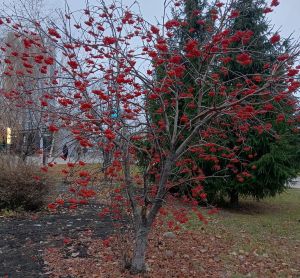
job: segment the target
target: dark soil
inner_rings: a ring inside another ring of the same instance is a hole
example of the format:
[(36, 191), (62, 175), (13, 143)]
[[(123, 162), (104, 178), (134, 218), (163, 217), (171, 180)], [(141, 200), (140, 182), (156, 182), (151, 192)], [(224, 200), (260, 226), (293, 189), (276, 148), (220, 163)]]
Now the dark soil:
[[(101, 219), (96, 215), (101, 209), (101, 205), (85, 205), (73, 211), (63, 208), (58, 212), (51, 214), (42, 214), (38, 217), (32, 216), (28, 216), (22, 219), (16, 218), (4, 218), (0, 219), (0, 277), (19, 278), (25, 278), (46, 277), (48, 276), (44, 269), (44, 264), (42, 257), (45, 248), (58, 247), (63, 245), (63, 238), (76, 238), (80, 232), (91, 230), (94, 236), (99, 238), (104, 238), (113, 232), (113, 227), (112, 222), (109, 218)], [(83, 247), (79, 252), (81, 257), (85, 255), (85, 251)]]

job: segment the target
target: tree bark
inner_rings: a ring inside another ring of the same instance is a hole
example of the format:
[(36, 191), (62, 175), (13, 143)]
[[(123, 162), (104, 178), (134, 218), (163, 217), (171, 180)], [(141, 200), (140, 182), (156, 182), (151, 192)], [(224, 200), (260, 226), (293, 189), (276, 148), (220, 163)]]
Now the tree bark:
[(164, 195), (166, 192), (166, 184), (171, 171), (172, 166), (175, 159), (173, 155), (167, 158), (165, 164), (162, 169), (161, 174), (158, 191), (152, 207), (147, 214), (147, 206), (143, 206), (140, 212), (140, 216), (136, 217), (135, 221), (137, 229), (136, 230), (135, 246), (133, 252), (133, 257), (131, 262), (131, 266), (130, 270), (132, 274), (142, 273), (146, 271), (145, 258), (148, 240), (148, 235), (159, 210), (161, 208)]
[(147, 246), (148, 236), (150, 228), (143, 225), (137, 232), (136, 235), (136, 239), (135, 246), (133, 252), (133, 256), (131, 264), (131, 268), (130, 270), (131, 274), (136, 274), (141, 273), (146, 271), (145, 258), (146, 250)]
[(234, 189), (230, 191), (230, 206), (234, 208), (237, 208), (239, 205), (239, 195), (237, 190)]

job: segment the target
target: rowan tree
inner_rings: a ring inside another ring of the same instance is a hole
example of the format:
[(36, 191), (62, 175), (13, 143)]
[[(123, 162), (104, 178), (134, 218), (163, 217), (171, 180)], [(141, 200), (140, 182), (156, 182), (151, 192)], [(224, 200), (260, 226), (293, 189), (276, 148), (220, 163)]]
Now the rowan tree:
[[(60, 12), (61, 22), (40, 22), (18, 15), (2, 18), (0, 22), (15, 32), (16, 37), (22, 37), (26, 48), (39, 47), (44, 55), (30, 54), (33, 59), (28, 60), (27, 53), (18, 53), (29, 71), (35, 65), (47, 77), (49, 66), (55, 62), (56, 68), (51, 82), (45, 81), (47, 86), (53, 89), (50, 95), (36, 88), (24, 92), (21, 84), (13, 101), (19, 105), (43, 106), (49, 108), (43, 118), (52, 133), (67, 128), (82, 147), (97, 149), (99, 153), (103, 150), (112, 154), (111, 164), (105, 169), (106, 177), (110, 180), (112, 195), (111, 207), (102, 211), (101, 216), (113, 213), (115, 218), (131, 218), (132, 228), (134, 232), (133, 253), (130, 264), (132, 274), (145, 271), (145, 255), (148, 237), (158, 215), (166, 215), (163, 206), (168, 199), (168, 193), (171, 188), (190, 181), (195, 184), (191, 196), (183, 198), (187, 208), (173, 211), (173, 215), (178, 225), (186, 223), (192, 211), (201, 221), (207, 221), (198, 208), (196, 198), (207, 198), (203, 192), (203, 183), (206, 178), (204, 170), (191, 159), (196, 156), (210, 162), (215, 171), (221, 171), (220, 156), (227, 158), (230, 165), (239, 160), (239, 151), (243, 144), (232, 146), (222, 145), (222, 139), (226, 142), (228, 135), (227, 123), (230, 118), (234, 130), (241, 130), (245, 127), (273, 132), (271, 123), (259, 121), (258, 116), (267, 113), (265, 106), (276, 98), (286, 99), (300, 87), (300, 82), (281, 69), (288, 67), (290, 72), (297, 74), (297, 69), (291, 63), (295, 63), (299, 54), (299, 45), (292, 45), (290, 52), (279, 56), (267, 65), (270, 70), (257, 72), (265, 81), (261, 85), (246, 73), (234, 75), (234, 87), (230, 85), (233, 80), (222, 80), (221, 75), (226, 74), (228, 60), (234, 59), (243, 67), (250, 66), (256, 54), (248, 51), (246, 44), (251, 42), (251, 32), (241, 34), (246, 46), (234, 46), (237, 35), (232, 35), (227, 25), (231, 19), (239, 16), (239, 11), (231, 9), (233, 1), (229, 1), (226, 5), (218, 1), (212, 3), (209, 16), (211, 35), (201, 43), (188, 34), (194, 31), (189, 29), (183, 49), (176, 44), (169, 48), (168, 40), (173, 37), (180, 27), (187, 24), (186, 19), (164, 17), (161, 24), (153, 24), (146, 22), (134, 7), (124, 7), (121, 2), (114, 1), (110, 4), (101, 0), (96, 6), (89, 5), (84, 10)], [(104, 185), (87, 170), (81, 170), (70, 188), (75, 197), (69, 200), (71, 210), (95, 197), (95, 191), (90, 187), (93, 182), (100, 188)], [(55, 46), (59, 59), (51, 59), (47, 48), (43, 43), (43, 36), (48, 36)], [(39, 94), (40, 103), (26, 103), (22, 100), (29, 94)], [(165, 11), (171, 3), (177, 11), (184, 9), (184, 1), (165, 2)], [(159, 120), (153, 122), (150, 111), (153, 100), (160, 105), (155, 112)], [(136, 161), (139, 155), (147, 156), (147, 164), (137, 170)], [(84, 161), (68, 164), (69, 170), (64, 170), (67, 175), (73, 167), (85, 165)], [(183, 81), (186, 75), (198, 85), (194, 87)], [(58, 200), (48, 207), (54, 210), (65, 201)], [(154, 74), (158, 68), (166, 73), (162, 79)], [(280, 114), (280, 107), (273, 107), (272, 112)], [(186, 112), (192, 108), (195, 113), (191, 116)], [(202, 11), (195, 9), (192, 14), (199, 15)], [(13, 68), (5, 74), (16, 74)], [(10, 47), (6, 46), (2, 50), (9, 53)], [(237, 173), (245, 177), (249, 172)], [(49, 99), (56, 104), (49, 105)], [(285, 84), (284, 91), (280, 84)], [(154, 174), (155, 180), (149, 179)], [(245, 138), (248, 133), (242, 133)]]

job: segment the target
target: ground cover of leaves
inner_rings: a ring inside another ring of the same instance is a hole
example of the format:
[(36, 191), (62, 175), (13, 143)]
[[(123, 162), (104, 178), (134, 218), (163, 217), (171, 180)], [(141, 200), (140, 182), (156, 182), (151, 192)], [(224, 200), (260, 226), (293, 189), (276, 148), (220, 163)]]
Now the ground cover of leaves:
[[(147, 259), (148, 273), (135, 277), (275, 277), (299, 277), (300, 269), (297, 269), (297, 258), (295, 257), (293, 261), (289, 262), (281, 255), (274, 256), (267, 253), (261, 253), (259, 246), (248, 251), (241, 249), (236, 252), (232, 250), (232, 244), (227, 239), (225, 235), (210, 235), (202, 232), (186, 231), (175, 232), (173, 237), (162, 236), (161, 231), (156, 230), (151, 235)], [(67, 244), (61, 248), (53, 248), (46, 250), (44, 258), (50, 277), (130, 277), (129, 272), (122, 270), (122, 258), (116, 255), (112, 246), (108, 247), (104, 245), (102, 240), (93, 240), (85, 236)], [(86, 256), (82, 256), (78, 250), (78, 246), (83, 246), (87, 246)], [(286, 243), (284, 240), (276, 242), (285, 253), (288, 249), (284, 247)], [(249, 240), (245, 235), (244, 237), (245, 241)], [(297, 253), (296, 246), (293, 255)]]
[[(300, 191), (293, 190), (276, 199), (271, 199), (260, 203), (252, 202), (246, 202), (248, 207), (243, 206), (239, 211), (222, 210), (216, 215), (210, 218), (209, 224), (205, 225), (196, 220), (180, 230), (171, 232), (166, 226), (156, 227), (150, 236), (149, 249), (147, 255), (147, 273), (136, 277), (236, 277), (257, 277), (261, 278), (294, 277), (300, 277), (300, 240), (298, 232), (300, 227), (300, 205), (299, 201)], [(93, 238), (92, 231), (90, 235), (85, 234), (66, 242), (63, 247), (45, 249), (44, 260), (49, 277), (57, 278), (86, 277), (131, 277), (128, 271), (122, 270), (123, 258), (120, 254), (120, 246), (114, 244), (113, 235), (107, 241)], [(86, 251), (83, 256), (77, 246), (85, 246)]]
[[(166, 226), (157, 226), (150, 235), (149, 248), (147, 255), (147, 273), (136, 277), (210, 277), (214, 278), (229, 277), (235, 278), (246, 277), (268, 278), (287, 277), (296, 278), (300, 277), (300, 190), (292, 189), (277, 197), (268, 199), (258, 202), (251, 200), (242, 200), (240, 209), (236, 210), (222, 209), (215, 215), (207, 215), (209, 222), (206, 226), (195, 218), (178, 231), (171, 230)], [(109, 219), (104, 220), (99, 219), (98, 213), (101, 209), (100, 203), (81, 207), (74, 211), (64, 209), (57, 213), (51, 214), (44, 212), (39, 215), (29, 215), (20, 218), (1, 216), (0, 221), (0, 277), (17, 278), (17, 277), (32, 278), (38, 277), (61, 278), (93, 277), (106, 278), (131, 277), (128, 271), (124, 271), (123, 250), (130, 254), (130, 250), (119, 244), (119, 237), (124, 233), (115, 233), (115, 228)], [(64, 194), (63, 187), (59, 194)]]

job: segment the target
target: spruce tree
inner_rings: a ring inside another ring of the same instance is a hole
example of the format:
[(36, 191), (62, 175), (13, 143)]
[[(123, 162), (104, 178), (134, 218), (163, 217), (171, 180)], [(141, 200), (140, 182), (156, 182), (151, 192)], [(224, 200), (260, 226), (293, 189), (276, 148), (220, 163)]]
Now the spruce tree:
[[(236, 146), (240, 159), (234, 162), (234, 158), (220, 157), (225, 150), (221, 150), (218, 165), (213, 161), (207, 160), (198, 156), (186, 158), (201, 166), (206, 177), (204, 187), (210, 203), (228, 198), (233, 206), (238, 206), (239, 195), (250, 196), (260, 199), (280, 193), (286, 189), (287, 182), (296, 176), (300, 169), (299, 135), (295, 132), (295, 124), (288, 122), (287, 118), (294, 113), (295, 101), (291, 95), (289, 101), (274, 101), (273, 106), (284, 108), (286, 119), (278, 119), (272, 111), (263, 116), (257, 115), (257, 129), (247, 130), (247, 127), (240, 127), (237, 122), (233, 125), (230, 121), (223, 123), (226, 136), (220, 145), (224, 145), (225, 140), (229, 150)], [(232, 19), (231, 25), (227, 27), (236, 40), (231, 41), (229, 46), (238, 47), (251, 54), (252, 64), (245, 66), (237, 62), (234, 54), (225, 56), (231, 58), (226, 65), (226, 72), (220, 75), (223, 81), (228, 81), (232, 87), (238, 86), (234, 81), (236, 75), (244, 75), (254, 84), (262, 85), (265, 80), (258, 73), (271, 71), (267, 66), (280, 53), (288, 52), (288, 42), (280, 43), (275, 45), (270, 42), (270, 27), (264, 12), (266, 5), (265, 0), (237, 0), (234, 8), (239, 12), (239, 16)], [(168, 43), (171, 48), (179, 53), (184, 51), (184, 47), (189, 40), (195, 40), (202, 45), (211, 36), (211, 31), (214, 26), (213, 12), (216, 7), (210, 5), (208, 1), (194, 0), (186, 0), (183, 12), (175, 15), (186, 23), (178, 28), (176, 36), (170, 39)], [(194, 99), (199, 97), (199, 93), (203, 94), (202, 105), (209, 104), (210, 100), (209, 94), (204, 94), (205, 86), (199, 84), (194, 76), (190, 75), (188, 68), (182, 80), (186, 87), (190, 87)], [(179, 104), (183, 113), (178, 117), (186, 116), (193, 119), (196, 107), (188, 98), (183, 98)], [(194, 184), (191, 182), (171, 189), (176, 193), (183, 194), (191, 194)], [(207, 64), (200, 58), (191, 58), (193, 66), (198, 68), (198, 72), (214, 71), (207, 68)], [(154, 99), (152, 103), (151, 120), (157, 124), (160, 118), (158, 112), (160, 107)], [(265, 122), (267, 116), (268, 121), (272, 121), (272, 133), (260, 127), (259, 121)], [(165, 78), (166, 70), (163, 65), (155, 73), (157, 79)], [(219, 153), (209, 147), (205, 147), (206, 154), (213, 150), (212, 155), (217, 157)], [(186, 174), (182, 172), (181, 176), (175, 176), (173, 180), (175, 184)], [(270, 91), (280, 88), (284, 91), (284, 84), (278, 84), (278, 88), (270, 88)], [(243, 132), (247, 132), (247, 141), (243, 140)], [(220, 123), (216, 120), (215, 127), (219, 128)], [(216, 167), (220, 166), (221, 172), (216, 171)], [(224, 176), (222, 180), (213, 176)], [(140, 165), (145, 158), (141, 157)], [(217, 140), (214, 145), (219, 145)], [(247, 40), (247, 36), (252, 39)], [(199, 11), (198, 15), (195, 11)]]
[[(222, 181), (208, 180), (205, 189), (212, 201), (216, 196), (221, 198), (229, 196), (231, 205), (238, 206), (239, 195), (250, 196), (260, 199), (280, 193), (286, 189), (287, 182), (296, 177), (300, 167), (299, 163), (300, 159), (299, 152), (299, 134), (294, 132), (295, 124), (289, 122), (285, 119), (277, 119), (271, 111), (262, 117), (267, 118), (272, 121), (272, 127), (275, 132), (272, 134), (265, 130), (249, 130), (247, 133), (247, 141), (243, 141), (240, 145), (240, 151), (244, 160), (237, 163), (225, 173), (227, 177)], [(239, 12), (239, 16), (235, 18), (229, 28), (233, 35), (243, 32), (253, 32), (250, 45), (241, 40), (234, 41), (234, 47), (238, 46), (242, 49), (251, 54), (252, 60), (251, 65), (245, 66), (239, 64), (236, 60), (232, 59), (228, 65), (228, 76), (223, 79), (234, 80), (234, 76), (229, 76), (238, 73), (252, 77), (253, 83), (262, 83), (266, 81), (255, 73), (271, 70), (267, 68), (268, 61), (272, 61), (276, 55), (281, 52), (288, 52), (288, 40), (281, 44), (272, 44), (269, 39), (270, 35), (270, 27), (264, 12), (267, 3), (263, 0), (238, 0), (235, 5), (235, 9)], [(286, 118), (294, 113), (295, 100), (291, 95), (288, 101), (275, 101), (271, 104), (275, 107), (280, 106), (284, 108)], [(242, 136), (241, 131), (233, 129), (227, 143), (232, 146), (238, 143)], [(278, 84), (278, 88), (270, 88), (271, 91), (279, 88), (283, 89), (284, 84)], [(258, 120), (265, 120), (261, 117), (257, 116)], [(222, 163), (228, 163), (226, 160)], [(238, 84), (230, 84), (234, 86)], [(230, 124), (229, 128), (233, 128)]]

